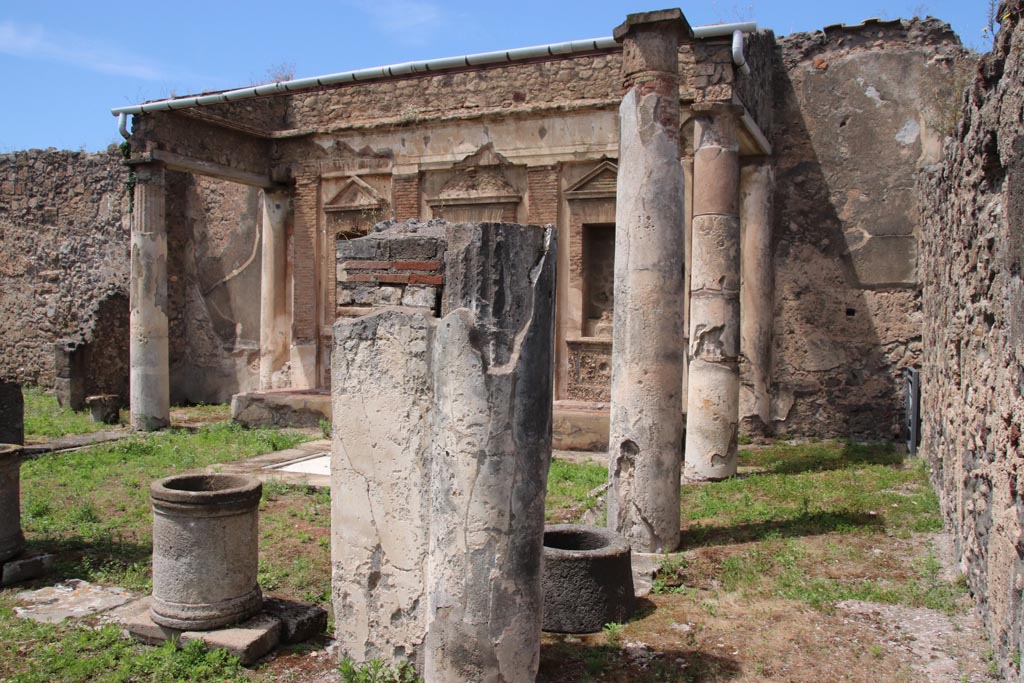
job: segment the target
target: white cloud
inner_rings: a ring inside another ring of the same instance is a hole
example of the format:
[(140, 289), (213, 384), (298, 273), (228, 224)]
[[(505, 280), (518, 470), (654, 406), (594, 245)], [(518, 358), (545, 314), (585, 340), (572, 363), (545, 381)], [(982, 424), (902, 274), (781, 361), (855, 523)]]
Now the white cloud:
[(116, 49), (90, 43), (86, 38), (69, 34), (50, 34), (40, 26), (20, 25), (10, 21), (0, 21), (0, 53), (28, 59), (37, 59), (64, 63), (87, 70), (111, 75), (124, 76), (145, 80), (160, 80), (166, 78), (165, 74), (142, 58)]
[(439, 29), (442, 23), (442, 11), (438, 5), (427, 0), (350, 0), (348, 4), (367, 15), (379, 29), (397, 39), (414, 44), (427, 42), (434, 36), (430, 35)]

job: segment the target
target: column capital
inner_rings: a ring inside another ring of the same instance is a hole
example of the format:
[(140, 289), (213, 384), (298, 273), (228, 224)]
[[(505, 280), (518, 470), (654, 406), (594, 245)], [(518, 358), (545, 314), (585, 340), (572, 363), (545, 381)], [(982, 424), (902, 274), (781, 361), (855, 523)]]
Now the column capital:
[(125, 163), (129, 166), (135, 175), (135, 180), (136, 184), (160, 184), (164, 182), (165, 166), (162, 162), (148, 158), (142, 159), (133, 159)]
[(693, 33), (691, 27), (680, 9), (673, 8), (669, 9), (629, 14), (624, 22), (613, 30), (613, 38), (618, 42), (624, 42), (626, 38), (640, 31), (655, 31), (669, 35), (675, 33), (677, 42), (693, 38)]
[(623, 61), (624, 91), (638, 85), (667, 94), (671, 90), (678, 88), (678, 50), (681, 42), (692, 40), (692, 30), (679, 8), (627, 15), (626, 21), (615, 29), (613, 35), (616, 41), (623, 44)]
[(690, 104), (690, 108), (693, 113), (694, 118), (730, 118), (741, 119), (745, 111), (744, 105), (725, 101), (713, 101), (711, 102), (702, 102)]

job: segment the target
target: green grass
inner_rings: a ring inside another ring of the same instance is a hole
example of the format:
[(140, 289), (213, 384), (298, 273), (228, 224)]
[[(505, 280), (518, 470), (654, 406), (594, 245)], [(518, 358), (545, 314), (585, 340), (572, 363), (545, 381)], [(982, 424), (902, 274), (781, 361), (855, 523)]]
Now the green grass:
[(92, 581), (118, 583), (128, 588), (147, 590), (151, 524), (149, 484), (156, 479), (222, 462), (236, 460), (293, 446), (308, 438), (300, 434), (261, 429), (247, 430), (229, 422), (204, 427), (195, 432), (175, 430), (149, 435), (140, 435), (78, 451), (51, 454), (24, 462), (21, 472), (23, 530), (36, 547), (58, 554), (60, 573)]
[(223, 650), (209, 651), (197, 640), (178, 650), (171, 644), (153, 648), (138, 645), (120, 637), (120, 627), (108, 626), (95, 630), (73, 625), (56, 625), (42, 624), (14, 617), (10, 599), (0, 596), (0, 678), (11, 683), (114, 682), (184, 683), (194, 681), (245, 681), (245, 673), (236, 659)]
[(73, 434), (83, 434), (110, 429), (110, 425), (92, 422), (89, 411), (77, 412), (65, 407), (60, 407), (54, 397), (46, 394), (44, 389), (37, 387), (25, 387), (23, 391), (25, 410), (25, 419), (24, 423), (26, 440), (37, 441), (61, 437)]
[(911, 532), (929, 532), (942, 530), (937, 498), (928, 482), (925, 467), (922, 460), (907, 468), (891, 446), (852, 446), (837, 442), (825, 442), (799, 446), (785, 445), (754, 451), (740, 450), (740, 465), (764, 468), (763, 473), (731, 479), (711, 485), (688, 485), (683, 487), (681, 505), (685, 547), (756, 541), (768, 536), (799, 537), (830, 533), (887, 532), (905, 535)]
[(588, 463), (573, 463), (553, 458), (548, 475), (548, 485), (546, 503), (546, 519), (550, 522), (576, 522), (583, 513), (592, 508), (603, 504), (605, 499), (603, 495), (592, 496), (587, 495), (607, 481), (608, 472), (606, 467)]

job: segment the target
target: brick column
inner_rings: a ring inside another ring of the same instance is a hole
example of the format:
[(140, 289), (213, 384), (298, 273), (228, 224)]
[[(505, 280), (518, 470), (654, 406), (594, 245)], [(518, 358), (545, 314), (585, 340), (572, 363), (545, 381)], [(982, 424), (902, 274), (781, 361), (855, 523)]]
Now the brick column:
[(694, 165), (694, 215), (692, 221), (692, 240), (688, 390), (685, 476), (693, 480), (719, 480), (735, 475), (739, 400), (740, 282), (739, 169), (738, 116), (737, 105), (723, 104), (693, 105), (696, 119)]
[(292, 324), (290, 358), (292, 388), (315, 388), (317, 384), (317, 302), (318, 292), (317, 271), (319, 267), (317, 244), (317, 224), (319, 181), (316, 175), (299, 175), (296, 180), (293, 202), (294, 224), (292, 246), (293, 281)]
[(288, 308), (286, 299), (287, 287), (287, 224), (291, 211), (291, 199), (289, 190), (265, 190), (263, 194), (262, 217), (261, 286), (260, 349), (260, 389), (274, 389), (273, 375), (289, 360), (290, 332), (287, 318)]
[(396, 220), (402, 221), (420, 217), (420, 178), (418, 173), (404, 175), (393, 175), (392, 180), (392, 191), (393, 195), (392, 204)]
[(130, 331), (130, 398), (131, 424), (133, 428), (148, 431), (162, 429), (170, 425), (169, 407), (168, 323), (167, 306), (167, 230), (165, 208), (165, 174), (163, 166), (157, 163), (135, 165), (134, 205), (131, 220)]
[(528, 223), (538, 225), (557, 224), (559, 195), (558, 174), (558, 168), (556, 164), (551, 166), (528, 167), (527, 171), (528, 189)]
[(670, 552), (679, 546), (680, 473), (682, 436), (684, 209), (684, 179), (679, 157), (679, 96), (678, 53), (680, 41), (691, 39), (692, 32), (681, 12), (677, 9), (629, 15), (613, 34), (623, 45), (623, 68), (625, 92), (620, 109), (620, 142), (616, 205), (615, 275), (609, 458), (608, 526), (626, 536), (638, 552)]

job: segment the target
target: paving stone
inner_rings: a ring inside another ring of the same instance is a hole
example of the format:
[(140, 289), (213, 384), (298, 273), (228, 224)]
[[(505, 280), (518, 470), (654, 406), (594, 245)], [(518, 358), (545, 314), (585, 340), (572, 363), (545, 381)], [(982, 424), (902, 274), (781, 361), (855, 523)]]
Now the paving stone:
[(15, 595), (15, 599), (30, 604), (15, 608), (16, 615), (44, 623), (59, 623), (69, 618), (82, 618), (105, 612), (133, 600), (139, 596), (122, 588), (100, 586), (76, 579), (71, 579), (56, 585), (33, 591), (24, 591)]
[(150, 612), (151, 602), (151, 596), (146, 596), (132, 603), (130, 607), (126, 606), (120, 614), (124, 628), (130, 637), (139, 642), (149, 645), (157, 645), (170, 640), (177, 641), (183, 632), (159, 625), (152, 621)]
[(268, 614), (280, 620), (282, 627), (281, 640), (285, 643), (298, 643), (325, 633), (327, 625), (327, 612), (322, 608), (312, 605), (276, 598), (264, 598), (263, 610)]
[(280, 620), (266, 613), (261, 613), (236, 626), (209, 631), (187, 631), (180, 634), (180, 643), (185, 644), (193, 640), (201, 640), (210, 648), (223, 648), (238, 657), (242, 665), (250, 665), (271, 651), (281, 642), (282, 624)]
[(45, 575), (52, 569), (54, 562), (54, 556), (50, 554), (39, 554), (28, 556), (22, 556), (3, 563), (0, 573), (0, 586), (8, 586), (30, 580)]
[(157, 645), (170, 640), (182, 645), (194, 640), (201, 640), (210, 648), (223, 648), (240, 659), (243, 665), (251, 664), (268, 653), (282, 641), (282, 619), (263, 612), (237, 626), (207, 631), (182, 631), (161, 626), (152, 621), (150, 611), (151, 597), (147, 596), (133, 603), (131, 609), (126, 608), (122, 613), (124, 628), (132, 639), (148, 645)]

